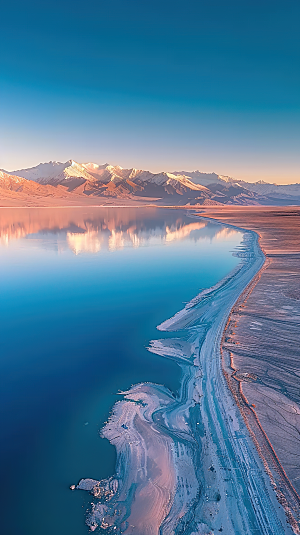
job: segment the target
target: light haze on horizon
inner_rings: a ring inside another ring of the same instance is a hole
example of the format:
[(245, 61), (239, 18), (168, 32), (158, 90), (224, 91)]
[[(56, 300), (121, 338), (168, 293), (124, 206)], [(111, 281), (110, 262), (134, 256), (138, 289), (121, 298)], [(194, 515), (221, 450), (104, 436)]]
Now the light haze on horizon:
[(0, 167), (9, 171), (35, 166), (41, 162), (74, 160), (78, 162), (108, 163), (126, 168), (136, 167), (154, 172), (190, 171), (198, 169), (249, 181), (265, 180), (282, 184), (300, 182), (300, 40), (298, 28), (300, 5), (297, 0), (279, 1), (198, 1), (154, 0), (150, 3), (119, 0), (57, 1), (45, 2), (13, 0), (2, 7), (3, 24), (0, 37), (1, 49), (5, 51), (0, 58)]

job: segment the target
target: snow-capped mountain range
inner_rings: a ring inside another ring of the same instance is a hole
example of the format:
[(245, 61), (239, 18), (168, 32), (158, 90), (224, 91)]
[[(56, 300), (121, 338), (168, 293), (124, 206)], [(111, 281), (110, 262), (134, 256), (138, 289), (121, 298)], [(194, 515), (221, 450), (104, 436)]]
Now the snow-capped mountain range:
[(65, 163), (55, 162), (41, 163), (35, 167), (8, 172), (0, 171), (0, 199), (2, 189), (31, 192), (36, 195), (67, 195), (71, 193), (82, 196), (112, 197), (126, 199), (142, 199), (173, 205), (186, 205), (235, 204), (239, 205), (260, 204), (300, 204), (300, 184), (295, 184), (282, 186), (261, 181), (255, 183), (251, 183), (212, 173), (203, 173), (199, 171), (188, 172), (184, 171), (168, 173), (164, 172), (158, 173), (132, 168), (128, 169), (107, 164), (101, 165), (93, 163), (78, 163), (73, 160), (69, 160)]

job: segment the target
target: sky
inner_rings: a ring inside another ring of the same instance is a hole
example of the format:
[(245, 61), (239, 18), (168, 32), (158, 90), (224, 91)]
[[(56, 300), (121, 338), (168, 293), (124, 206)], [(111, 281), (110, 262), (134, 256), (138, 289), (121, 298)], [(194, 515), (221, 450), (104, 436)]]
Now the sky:
[(279, 183), (300, 183), (300, 0), (84, 0), (11, 0), (1, 5), (0, 60), (0, 168), (10, 171), (33, 166), (40, 162), (73, 160), (81, 162), (109, 163), (155, 171), (191, 171), (196, 169), (251, 181), (262, 180)]

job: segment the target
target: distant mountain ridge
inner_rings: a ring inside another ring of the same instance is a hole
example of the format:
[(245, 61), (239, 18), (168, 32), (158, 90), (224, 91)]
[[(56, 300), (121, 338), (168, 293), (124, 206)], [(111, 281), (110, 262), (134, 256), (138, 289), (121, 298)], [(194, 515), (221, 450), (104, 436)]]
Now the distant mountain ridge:
[[(300, 184), (294, 184), (282, 186), (261, 181), (252, 183), (213, 173), (179, 171), (155, 173), (135, 168), (127, 169), (109, 164), (79, 163), (73, 160), (69, 160), (64, 163), (53, 161), (43, 163), (31, 168), (17, 170), (10, 173), (2, 170), (2, 175), (11, 176), (10, 189), (18, 177), (31, 183), (31, 188), (34, 192), (38, 183), (40, 196), (47, 194), (42, 186), (56, 188), (56, 193), (52, 190), (53, 194), (72, 193), (81, 196), (85, 196), (128, 199), (142, 199), (172, 205), (191, 205), (234, 204), (239, 205), (296, 204), (300, 203)], [(0, 177), (0, 187), (6, 187), (1, 185), (1, 174)]]
[(1, 190), (14, 192), (17, 193), (21, 193), (37, 195), (50, 195), (58, 197), (66, 195), (66, 190), (62, 187), (56, 188), (49, 184), (42, 185), (39, 183), (24, 178), (20, 176), (13, 175), (0, 170), (0, 193), (1, 195)]
[(64, 163), (51, 162), (31, 168), (14, 171), (14, 175), (16, 175), (43, 185), (62, 186), (70, 192), (92, 196), (101, 196), (128, 199), (134, 197), (153, 198), (157, 200), (166, 198), (170, 200), (176, 198), (180, 205), (190, 201), (199, 201), (201, 205), (205, 200), (209, 201), (212, 195), (210, 191), (204, 186), (196, 184), (187, 177), (164, 172), (155, 174), (148, 171), (136, 169), (125, 169), (119, 166), (113, 166), (108, 164), (100, 165), (93, 163), (77, 163), (73, 159)]
[(262, 180), (252, 183), (239, 179), (235, 179), (228, 176), (218, 175), (214, 173), (203, 173), (199, 171), (187, 172), (183, 171), (179, 172), (174, 171), (174, 174), (184, 174), (190, 177), (194, 182), (208, 186), (212, 184), (219, 184), (223, 186), (228, 185), (226, 186), (234, 185), (239, 186), (247, 190), (251, 191), (260, 195), (267, 196), (274, 199), (286, 199), (290, 198), (292, 200), (295, 196), (300, 201), (300, 183), (295, 184), (281, 185), (266, 182)]

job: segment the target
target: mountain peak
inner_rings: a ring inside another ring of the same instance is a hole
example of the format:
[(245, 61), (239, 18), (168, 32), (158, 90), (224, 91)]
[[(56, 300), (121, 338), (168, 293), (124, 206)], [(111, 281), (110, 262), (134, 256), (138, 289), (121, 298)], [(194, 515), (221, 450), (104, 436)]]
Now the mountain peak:
[(5, 170), (1, 171), (0, 177), (2, 184), (6, 183), (6, 189), (16, 183), (20, 184), (25, 179), (43, 185), (64, 186), (64, 191), (68, 190), (81, 195), (123, 198), (133, 198), (137, 196), (141, 198), (163, 199), (169, 204), (199, 204), (215, 202), (223, 204), (278, 204), (278, 198), (288, 203), (300, 201), (300, 186), (296, 184), (290, 185), (279, 185), (267, 183), (262, 180), (252, 183), (241, 180), (237, 180), (228, 176), (202, 172), (198, 170), (190, 172), (185, 171), (161, 172), (155, 173), (134, 168), (127, 169), (117, 165), (116, 166), (106, 163), (101, 165), (93, 162), (83, 163), (71, 159), (66, 162), (51, 161), (46, 163), (41, 163), (35, 167), (13, 171), (9, 174), (12, 178), (5, 176)]

